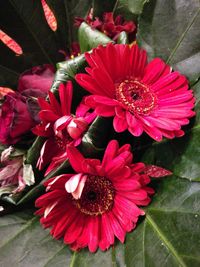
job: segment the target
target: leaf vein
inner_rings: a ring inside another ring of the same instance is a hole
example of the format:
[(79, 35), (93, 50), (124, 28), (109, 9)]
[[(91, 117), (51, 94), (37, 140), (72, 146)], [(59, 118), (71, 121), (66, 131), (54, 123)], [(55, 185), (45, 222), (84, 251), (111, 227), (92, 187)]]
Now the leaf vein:
[(178, 254), (178, 253), (171, 243), (170, 242), (164, 235), (157, 225), (154, 221), (149, 214), (145, 216), (147, 217), (146, 218), (148, 222), (153, 229), (158, 235), (160, 239), (164, 242), (166, 246), (173, 255), (177, 262), (178, 262), (179, 266), (183, 267), (187, 267), (183, 260)]
[(191, 21), (188, 25), (185, 30), (182, 34), (177, 42), (177, 43), (173, 49), (171, 53), (166, 61), (167, 64), (171, 61), (174, 55), (182, 42), (185, 36), (189, 30), (192, 26), (196, 19), (200, 11), (200, 8), (199, 8), (196, 13), (193, 17)]

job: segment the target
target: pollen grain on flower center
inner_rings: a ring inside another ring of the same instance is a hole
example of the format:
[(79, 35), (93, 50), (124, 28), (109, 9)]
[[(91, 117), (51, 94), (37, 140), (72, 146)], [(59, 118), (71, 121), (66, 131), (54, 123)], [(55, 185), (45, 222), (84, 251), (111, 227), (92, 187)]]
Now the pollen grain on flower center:
[(145, 115), (149, 115), (156, 105), (157, 99), (155, 94), (151, 91), (149, 87), (144, 84), (143, 84), (137, 80), (128, 80), (128, 79), (115, 86), (117, 87), (116, 88), (116, 99), (122, 104), (124, 108), (130, 111), (131, 113)]
[(76, 200), (74, 199), (72, 200), (76, 207), (83, 213), (87, 215), (95, 216), (100, 215), (112, 209), (114, 198), (115, 193), (114, 190), (112, 183), (110, 180), (104, 177), (88, 175), (82, 194), (80, 199)]

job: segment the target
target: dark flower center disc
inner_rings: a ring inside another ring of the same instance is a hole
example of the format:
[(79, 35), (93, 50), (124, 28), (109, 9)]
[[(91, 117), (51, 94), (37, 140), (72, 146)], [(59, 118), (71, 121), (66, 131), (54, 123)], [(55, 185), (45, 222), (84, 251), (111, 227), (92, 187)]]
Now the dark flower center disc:
[(80, 199), (77, 200), (73, 199), (73, 201), (76, 206), (81, 212), (86, 214), (95, 216), (100, 215), (112, 209), (114, 200), (114, 189), (112, 184), (110, 180), (104, 177), (94, 176), (92, 176), (88, 175), (82, 194)]
[(149, 88), (149, 87), (143, 84), (136, 80), (125, 80), (116, 86), (116, 99), (121, 103), (123, 107), (131, 112), (131, 113), (143, 115), (148, 115), (153, 110), (156, 105), (156, 96)]

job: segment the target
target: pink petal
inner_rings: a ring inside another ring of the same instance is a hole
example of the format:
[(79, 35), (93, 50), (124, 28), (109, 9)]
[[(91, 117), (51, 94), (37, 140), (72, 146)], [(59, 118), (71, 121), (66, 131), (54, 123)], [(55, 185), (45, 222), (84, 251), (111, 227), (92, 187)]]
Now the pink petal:
[(141, 186), (139, 182), (132, 179), (124, 179), (123, 174), (121, 174), (121, 178), (122, 179), (113, 181), (114, 187), (115, 187), (117, 191), (123, 191), (127, 192), (128, 196), (130, 194), (133, 194), (129, 192), (132, 191), (139, 189)]
[(105, 149), (104, 156), (102, 162), (102, 166), (106, 167), (105, 166), (117, 155), (117, 150), (118, 152), (119, 146), (117, 140), (111, 140), (108, 144), (106, 150)]
[(71, 115), (71, 106), (73, 91), (72, 82), (70, 81), (68, 81), (66, 85), (66, 87), (64, 84), (60, 84), (59, 89), (58, 88), (59, 92), (60, 100), (61, 104), (62, 114), (65, 115)]
[(101, 219), (101, 236), (99, 244), (99, 246), (103, 251), (109, 248), (110, 246), (110, 245), (114, 244), (114, 236), (113, 231), (110, 225), (109, 219), (107, 218), (107, 214), (103, 213)]
[(76, 216), (71, 224), (71, 226), (69, 223), (69, 227), (68, 225), (64, 238), (64, 242), (67, 244), (73, 243), (78, 238), (82, 231), (84, 226), (84, 217), (82, 216)]
[(158, 178), (170, 175), (172, 175), (172, 172), (161, 167), (160, 167), (153, 165), (147, 165), (144, 171), (145, 173), (151, 177)]
[(99, 242), (99, 217), (92, 217), (89, 222), (88, 228), (90, 229), (89, 232), (89, 240), (88, 247), (90, 251), (91, 252), (95, 252), (97, 250)]
[(54, 122), (60, 117), (52, 111), (50, 110), (43, 110), (39, 112), (39, 116), (41, 120), (46, 121)]
[(166, 65), (160, 58), (155, 58), (147, 65), (145, 69), (144, 78), (141, 80), (146, 84), (151, 84), (158, 80), (162, 73), (165, 69)]
[(82, 178), (83, 174), (81, 173), (74, 175), (65, 183), (65, 188), (68, 193), (73, 193), (77, 188), (79, 183)]
[(72, 196), (76, 199), (80, 199), (84, 186), (87, 178), (87, 175), (83, 175), (76, 189), (72, 194)]
[(114, 107), (112, 107), (100, 104), (100, 106), (98, 103), (95, 109), (95, 113), (96, 111), (97, 115), (105, 117), (111, 117), (115, 115), (115, 112)]
[(125, 166), (125, 161), (123, 157), (117, 156), (119, 157), (117, 157), (110, 162), (110, 163), (105, 166), (105, 170), (108, 176), (112, 177), (117, 175), (121, 170), (122, 172), (122, 170)]
[(53, 110), (56, 115), (62, 116), (61, 106), (60, 105), (54, 94), (50, 91), (49, 94), (49, 98), (52, 110)]
[(116, 132), (122, 132), (126, 130), (128, 126), (127, 123), (127, 122), (124, 117), (123, 119), (119, 118), (121, 117), (115, 116), (113, 120), (113, 125)]
[(85, 159), (79, 151), (73, 146), (67, 146), (67, 152), (70, 163), (72, 167), (77, 173), (81, 173), (83, 172), (82, 163), (83, 163)]
[(110, 224), (113, 230), (115, 236), (123, 243), (124, 243), (125, 238), (125, 234), (126, 234), (124, 230), (121, 226), (117, 219), (115, 217), (113, 213), (111, 212), (110, 211), (107, 215), (110, 221)]
[(63, 116), (56, 120), (55, 124), (54, 125), (54, 129), (56, 135), (57, 133), (57, 132), (62, 130), (71, 122), (72, 118), (72, 116), (68, 116), (67, 115)]

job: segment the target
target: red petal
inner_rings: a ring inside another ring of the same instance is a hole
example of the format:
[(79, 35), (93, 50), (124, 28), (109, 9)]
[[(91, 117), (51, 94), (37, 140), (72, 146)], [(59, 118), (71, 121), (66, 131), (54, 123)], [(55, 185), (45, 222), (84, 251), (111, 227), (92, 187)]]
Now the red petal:
[(52, 11), (47, 4), (45, 0), (41, 0), (41, 1), (43, 8), (46, 19), (49, 26), (53, 31), (56, 31), (57, 29), (57, 21)]
[(0, 40), (5, 44), (13, 51), (17, 54), (20, 55), (23, 53), (21, 46), (9, 36), (1, 30), (0, 31)]
[(151, 177), (157, 178), (166, 176), (174, 174), (172, 172), (161, 167), (160, 167), (153, 165), (147, 165), (144, 171), (145, 173)]
[(73, 92), (72, 82), (70, 81), (69, 80), (66, 86), (64, 84), (60, 84), (59, 89), (58, 88), (59, 92), (60, 99), (62, 111), (63, 116), (64, 115), (71, 115), (71, 104), (72, 100)]
[(73, 146), (68, 146), (67, 148), (67, 152), (70, 163), (73, 169), (78, 173), (82, 173), (84, 172), (82, 167), (82, 163), (83, 163), (85, 159), (81, 153)]

